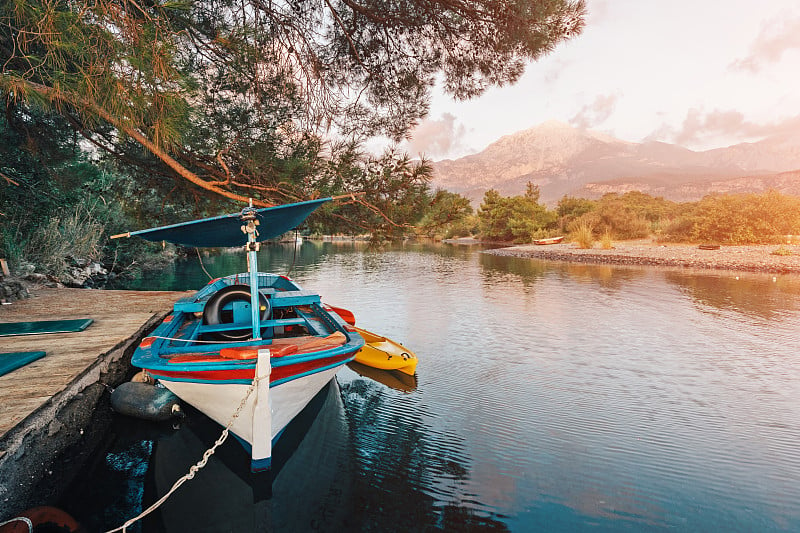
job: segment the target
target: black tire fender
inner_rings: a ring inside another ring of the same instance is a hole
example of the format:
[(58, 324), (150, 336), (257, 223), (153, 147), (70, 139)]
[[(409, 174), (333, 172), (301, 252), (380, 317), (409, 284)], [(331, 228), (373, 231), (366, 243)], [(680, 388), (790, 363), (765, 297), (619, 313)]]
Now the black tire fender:
[[(231, 302), (243, 300), (249, 302), (251, 301), (250, 286), (241, 284), (235, 284), (223, 288), (210, 297), (203, 310), (203, 324), (216, 325), (226, 323), (222, 321), (222, 312), (224, 307)], [(245, 340), (249, 338), (252, 332), (251, 330), (230, 330), (232, 331), (214, 332), (212, 335), (217, 338), (224, 340)], [(269, 302), (265, 296), (259, 292), (259, 303), (262, 310), (260, 316), (260, 320), (265, 320), (269, 317), (271, 310)]]

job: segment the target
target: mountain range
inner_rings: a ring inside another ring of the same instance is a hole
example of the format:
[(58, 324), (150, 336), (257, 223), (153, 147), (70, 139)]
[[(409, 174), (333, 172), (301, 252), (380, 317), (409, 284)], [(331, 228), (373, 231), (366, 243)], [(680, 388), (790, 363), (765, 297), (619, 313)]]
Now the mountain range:
[(609, 192), (622, 193), (635, 190), (677, 201), (697, 200), (710, 193), (760, 192), (772, 188), (788, 194), (800, 195), (800, 134), (773, 136), (758, 142), (741, 144), (704, 151), (693, 151), (678, 145), (660, 142), (628, 142), (594, 131), (579, 129), (557, 121), (550, 121), (533, 128), (502, 137), (479, 153), (452, 160), (434, 161), (434, 186), (465, 195), (478, 205), (487, 189), (495, 189), (503, 195), (521, 195), (529, 181), (539, 186), (543, 203), (554, 204), (564, 195), (595, 198)]

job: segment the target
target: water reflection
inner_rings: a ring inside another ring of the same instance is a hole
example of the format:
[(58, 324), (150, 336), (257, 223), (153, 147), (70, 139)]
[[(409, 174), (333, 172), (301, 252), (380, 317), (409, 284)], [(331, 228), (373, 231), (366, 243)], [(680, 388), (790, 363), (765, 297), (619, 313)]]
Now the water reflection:
[(416, 390), (417, 386), (417, 380), (416, 375), (410, 375), (397, 371), (377, 369), (354, 361), (346, 365), (352, 370), (361, 376), (382, 384), (393, 389), (408, 393)]
[(795, 276), (776, 276), (764, 274), (740, 273), (727, 272), (718, 274), (705, 272), (688, 274), (680, 271), (667, 271), (665, 275), (666, 280), (680, 287), (682, 291), (702, 306), (718, 310), (731, 311), (767, 320), (785, 317), (787, 312), (800, 310), (800, 280)]
[[(154, 512), (128, 530), (162, 533), (190, 531), (194, 532), (319, 531), (340, 531), (346, 528), (352, 510), (354, 477), (354, 455), (338, 382), (334, 380), (317, 394), (310, 404), (286, 429), (273, 451), (273, 467), (270, 473), (251, 474), (249, 456), (232, 436), (210, 456), (205, 467), (176, 491)], [(60, 504), (80, 520), (89, 531), (104, 531), (118, 526), (137, 515), (169, 491), (175, 482), (189, 471), (220, 436), (220, 426), (187, 405), (187, 418), (177, 426), (151, 423), (119, 416), (108, 441), (94, 464), (88, 466)]]
[[(232, 441), (218, 451), (192, 481), (187, 483), (164, 504), (146, 526), (146, 531), (185, 532), (311, 531), (323, 525), (326, 531), (342, 530), (348, 520), (354, 473), (348, 428), (338, 385), (333, 380), (285, 431), (274, 451), (272, 471), (268, 474), (251, 474), (247, 455), (239, 444)], [(154, 445), (151, 469), (153, 492), (147, 499), (151, 500), (167, 492), (175, 481), (187, 472), (219, 436), (219, 426), (197, 413), (191, 422), (167, 437), (158, 440)]]
[(508, 529), (500, 517), (480, 504), (476, 495), (468, 490), (470, 471), (469, 459), (465, 453), (463, 439), (455, 433), (433, 427), (427, 420), (429, 416), (426, 409), (407, 395), (398, 395), (366, 379), (345, 380), (342, 388), (351, 425), (354, 444), (359, 453), (360, 480), (358, 521), (353, 524), (355, 531), (426, 531), (430, 530), (469, 531), (480, 529), (503, 531)]
[[(342, 392), (333, 433), (324, 440), (343, 486), (341, 494), (334, 492), (324, 471), (279, 472), (287, 494), (319, 488), (321, 505), (313, 513), (287, 502), (292, 516), (319, 518), (332, 514), (331, 523), (348, 531), (395, 531), (491, 529), (521, 531), (714, 530), (765, 531), (800, 530), (800, 410), (799, 397), (800, 277), (744, 275), (650, 268), (580, 265), (491, 256), (474, 247), (409, 244), (370, 249), (361, 243), (306, 243), (294, 254), (292, 247), (269, 247), (261, 267), (284, 274), (291, 266), (294, 279), (322, 294), (326, 302), (353, 310), (360, 326), (384, 334), (414, 349), (420, 360), (415, 383), (383, 381), (358, 366), (338, 372)], [(140, 469), (163, 451), (161, 435), (118, 444), (114, 453), (132, 465), (127, 477), (110, 470), (89, 479), (114, 478), (117, 493), (136, 487), (123, 505), (140, 506), (158, 492)], [(206, 278), (194, 258), (157, 281), (171, 283), (150, 288), (188, 289), (202, 285)], [(247, 268), (238, 254), (202, 258), (213, 276)], [(244, 484), (241, 500), (254, 509), (265, 499), (253, 485)], [(278, 487), (269, 498), (269, 522), (276, 523)], [(188, 434), (176, 439), (175, 456), (192, 445)], [(292, 527), (327, 530), (324, 523), (292, 523)], [(137, 443), (153, 440), (152, 452)], [(205, 444), (217, 436), (199, 436)], [(320, 486), (304, 488), (316, 479)]]
[(501, 283), (511, 275), (520, 280), (526, 287), (533, 284), (549, 275), (556, 276), (573, 281), (590, 283), (612, 291), (621, 289), (627, 283), (647, 275), (647, 269), (618, 267), (610, 265), (600, 265), (549, 261), (489, 254), (481, 254), (480, 261), (486, 281), (489, 285)]

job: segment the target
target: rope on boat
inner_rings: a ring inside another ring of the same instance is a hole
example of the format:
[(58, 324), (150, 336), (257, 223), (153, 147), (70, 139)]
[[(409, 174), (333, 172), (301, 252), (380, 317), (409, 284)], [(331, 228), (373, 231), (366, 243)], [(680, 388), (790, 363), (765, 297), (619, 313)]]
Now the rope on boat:
[(291, 272), (293, 269), (295, 265), (298, 245), (297, 244), (298, 231), (296, 227), (295, 230), (295, 236), (293, 246), (293, 255), (292, 262), (287, 272), (286, 277), (290, 277)]
[(203, 263), (200, 252), (199, 253), (199, 248), (195, 248), (198, 258), (200, 265), (204, 273), (208, 276), (209, 280), (210, 280), (214, 279), (206, 269)]
[(220, 436), (210, 448), (204, 452), (201, 460), (190, 468), (188, 473), (176, 481), (170, 490), (163, 496), (140, 514), (135, 517), (130, 519), (118, 528), (107, 531), (106, 533), (127, 532), (127, 528), (156, 509), (161, 505), (179, 488), (187, 481), (193, 479), (198, 471), (205, 467), (209, 458), (214, 454), (217, 448), (223, 444), (229, 435), (230, 429), (244, 408), (249, 397), (256, 388), (261, 377), (256, 376), (239, 405), (232, 415), (226, 426)]
[(160, 336), (149, 336), (150, 338), (157, 339), (176, 341), (181, 342), (192, 343), (196, 343), (219, 344), (230, 343), (230, 340), (214, 340), (216, 341), (208, 340), (190, 339), (170, 337)]

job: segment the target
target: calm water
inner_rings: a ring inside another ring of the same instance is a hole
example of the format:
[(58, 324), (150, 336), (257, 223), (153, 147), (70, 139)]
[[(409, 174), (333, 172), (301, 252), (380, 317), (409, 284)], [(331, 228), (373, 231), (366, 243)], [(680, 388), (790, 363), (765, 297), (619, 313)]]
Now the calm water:
[[(417, 245), (373, 251), (353, 244), (303, 243), (290, 274), (304, 287), (320, 292), (326, 302), (354, 311), (359, 325), (403, 342), (420, 356), (416, 381), (364, 369), (345, 368), (280, 442), (272, 483), (247, 474), (247, 458), (237, 442), (226, 443), (205, 468), (136, 531), (633, 531), (800, 531), (800, 277), (739, 274), (559, 264), (493, 256), (472, 247)], [(111, 529), (150, 504), (195, 463), (221, 430), (195, 411), (176, 428), (115, 417), (93, 463), (62, 505), (93, 529)], [(208, 280), (195, 258), (154, 279), (144, 279), (134, 288), (193, 289)], [(272, 246), (262, 256), (260, 268), (286, 274), (293, 261), (292, 247)], [(243, 257), (225, 254), (202, 258), (212, 277), (243, 270)]]

